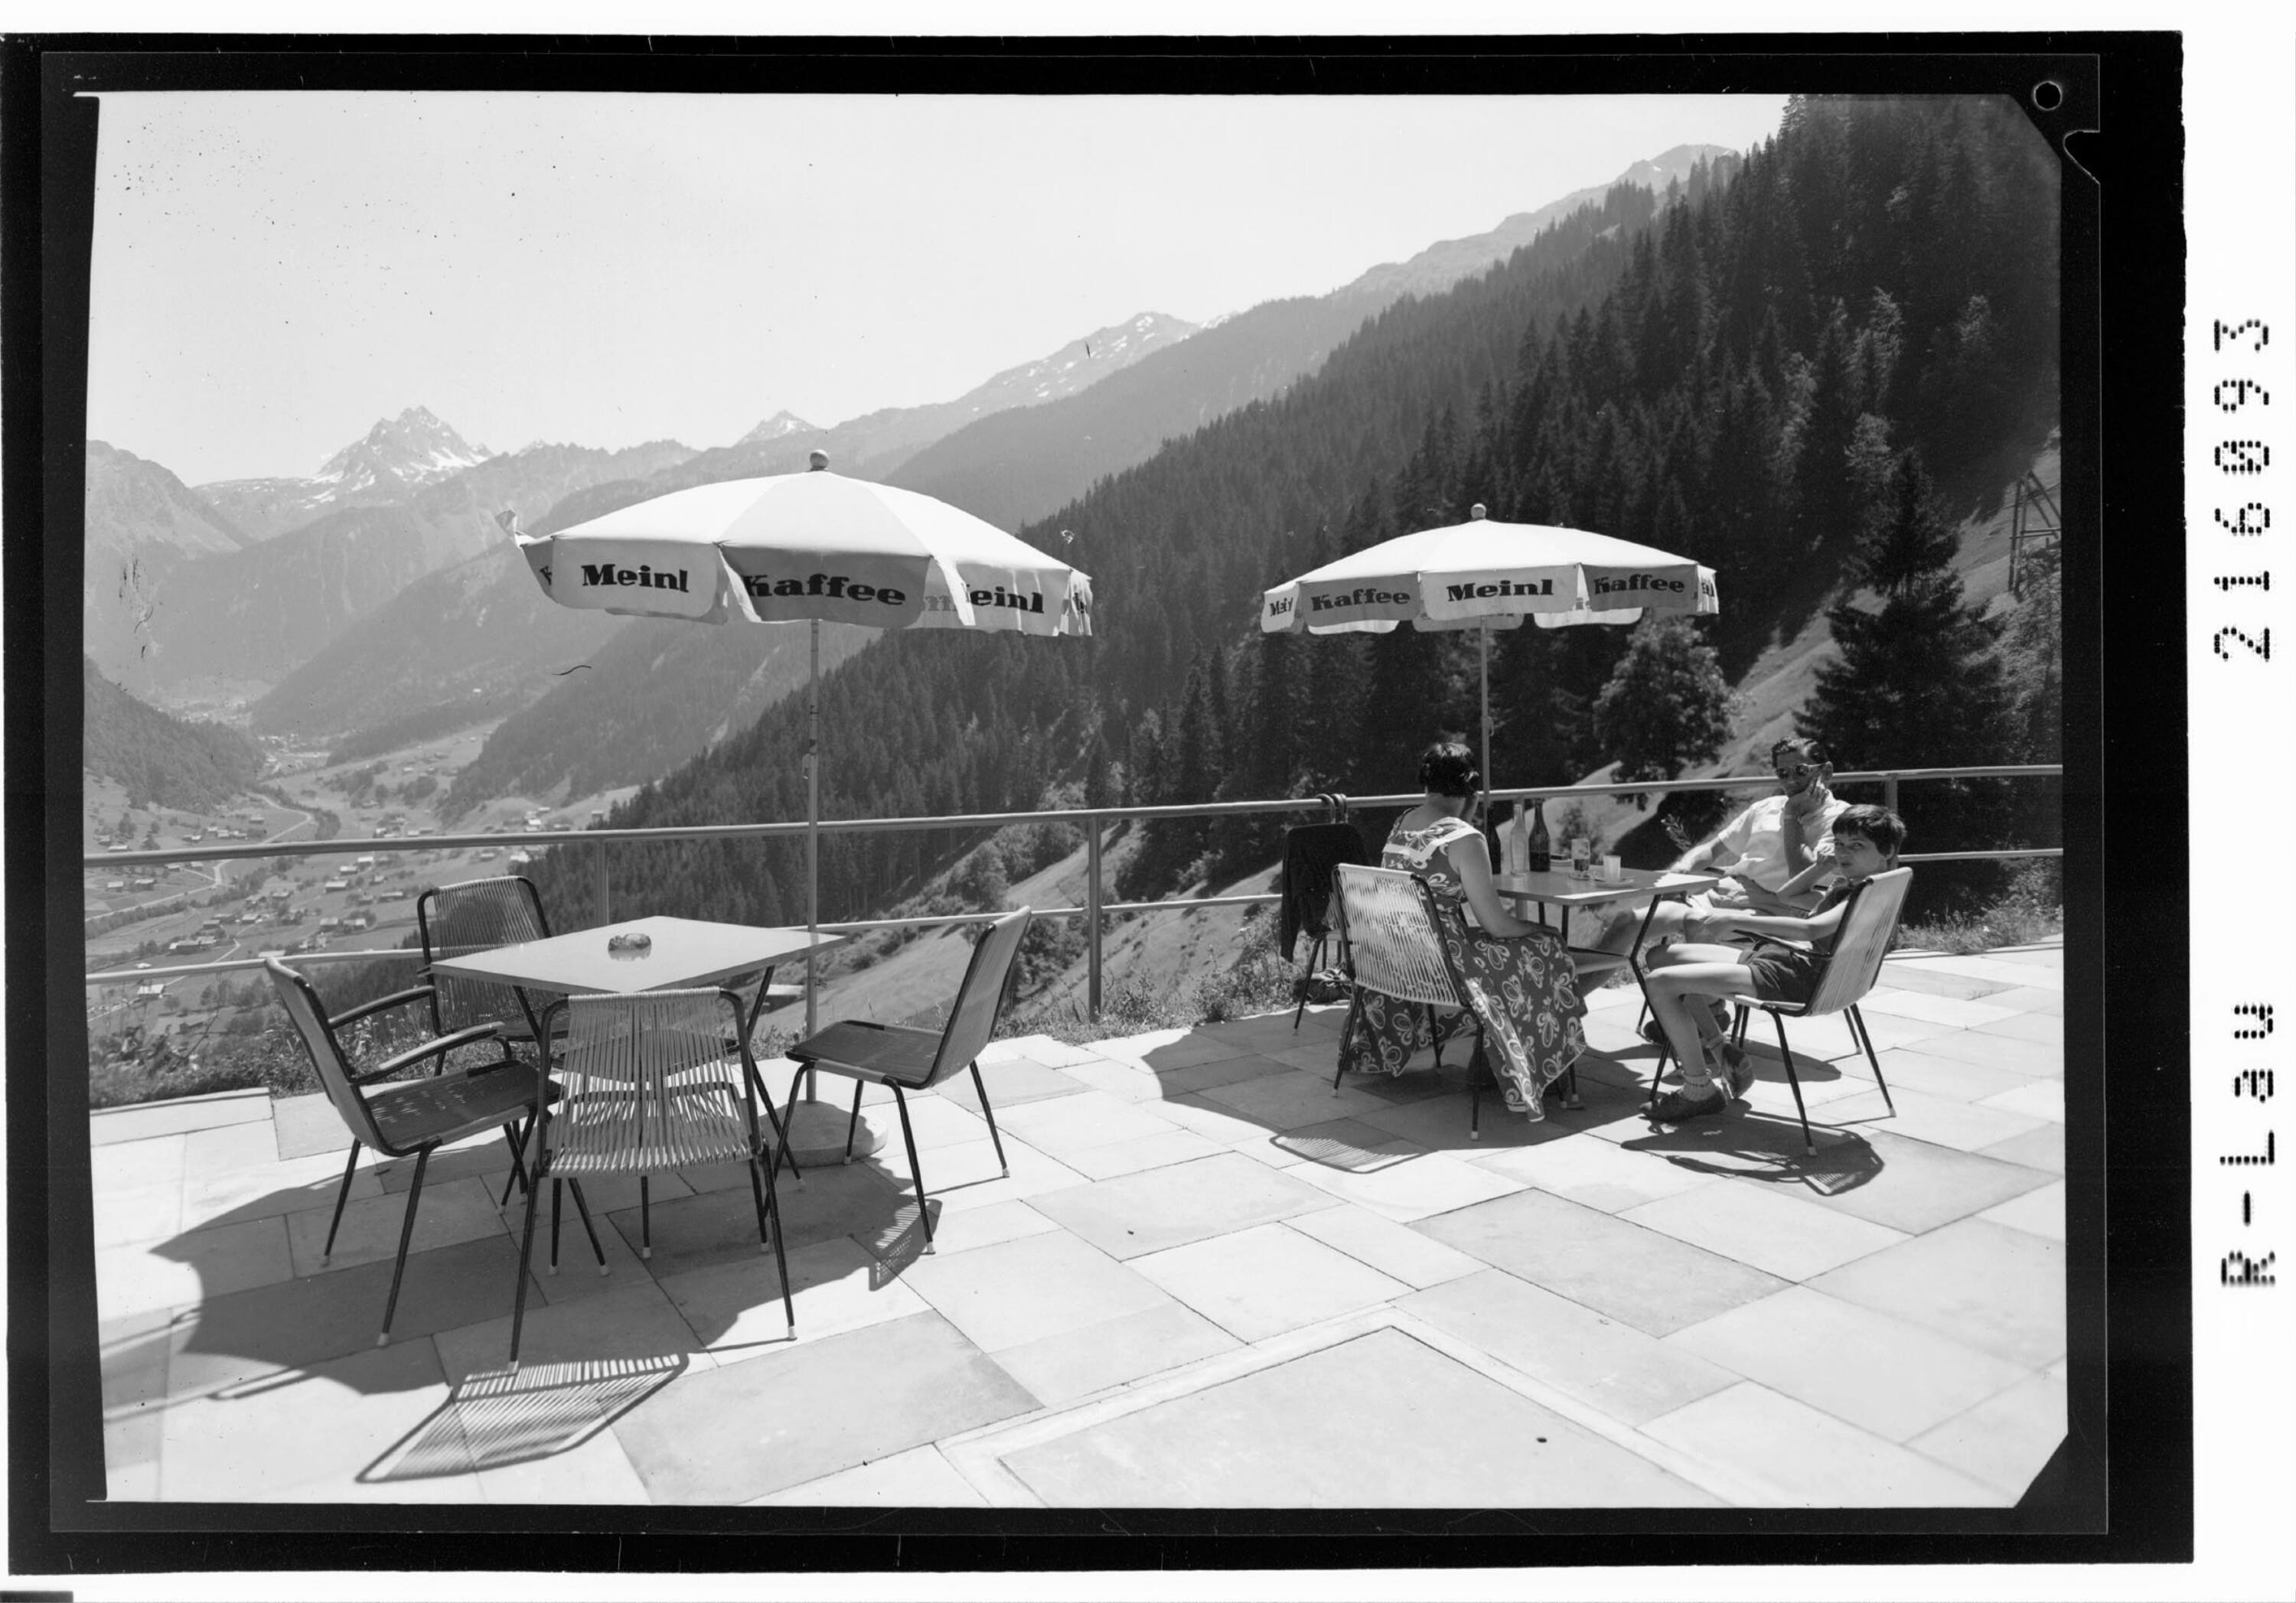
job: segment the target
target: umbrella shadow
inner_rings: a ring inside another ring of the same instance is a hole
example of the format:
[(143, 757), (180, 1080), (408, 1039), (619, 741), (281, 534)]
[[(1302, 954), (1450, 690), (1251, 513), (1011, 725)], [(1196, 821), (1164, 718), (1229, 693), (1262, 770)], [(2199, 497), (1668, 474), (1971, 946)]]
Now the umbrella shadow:
[(355, 1476), (360, 1484), (378, 1484), (455, 1476), (534, 1462), (578, 1449), (689, 1369), (691, 1361), (684, 1353), (636, 1357), (540, 1363), (519, 1370), (478, 1373), (455, 1385), (440, 1406)]

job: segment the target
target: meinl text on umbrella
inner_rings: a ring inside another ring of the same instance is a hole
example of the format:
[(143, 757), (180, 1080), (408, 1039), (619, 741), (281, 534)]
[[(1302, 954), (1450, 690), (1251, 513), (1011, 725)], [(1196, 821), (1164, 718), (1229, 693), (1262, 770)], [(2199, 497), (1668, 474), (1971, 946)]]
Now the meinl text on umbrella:
[(1554, 593), (1553, 579), (1533, 582), (1520, 582), (1504, 579), (1492, 583), (1452, 585), (1447, 586), (1447, 598), (1453, 601), (1506, 596), (1550, 596)]
[(670, 570), (654, 570), (643, 563), (638, 568), (617, 568), (611, 564), (597, 565), (584, 563), (581, 567), (584, 584), (595, 586), (626, 586), (671, 589), (688, 592), (687, 571), (682, 568), (673, 574)]

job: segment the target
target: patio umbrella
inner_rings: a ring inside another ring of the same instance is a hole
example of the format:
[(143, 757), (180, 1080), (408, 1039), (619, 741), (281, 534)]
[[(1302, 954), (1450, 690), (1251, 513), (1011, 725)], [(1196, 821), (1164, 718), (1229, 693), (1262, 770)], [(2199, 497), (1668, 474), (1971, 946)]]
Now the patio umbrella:
[[(809, 932), (817, 928), (819, 625), (824, 619), (882, 628), (960, 628), (1046, 635), (1090, 634), (1093, 594), (1089, 577), (973, 516), (931, 496), (827, 471), (825, 454), (816, 451), (808, 472), (716, 482), (670, 493), (544, 536), (511, 531), (546, 595), (567, 607), (714, 624), (737, 619), (763, 623), (808, 622), (812, 633), (804, 771), (808, 783), (808, 911)], [(811, 960), (806, 993), (808, 1034), (817, 1026)]]
[(1478, 503), (1465, 522), (1401, 536), (1340, 559), (1264, 593), (1263, 633), (1389, 633), (1406, 620), (1420, 629), (1475, 628), (1480, 632), (1481, 764), (1487, 790), (1489, 777), (1488, 635), (1491, 629), (1519, 627), (1527, 616), (1541, 627), (1636, 623), (1647, 609), (1709, 616), (1719, 611), (1714, 572), (1689, 560), (1608, 536), (1570, 528), (1490, 520)]

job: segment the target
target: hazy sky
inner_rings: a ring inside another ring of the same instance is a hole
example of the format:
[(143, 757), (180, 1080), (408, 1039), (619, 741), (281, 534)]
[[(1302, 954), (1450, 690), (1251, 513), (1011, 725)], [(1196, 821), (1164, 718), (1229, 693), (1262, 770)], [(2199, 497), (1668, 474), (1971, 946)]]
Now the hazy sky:
[(102, 96), (92, 282), (89, 434), (165, 465), (188, 482), (310, 471), (381, 417), (423, 404), (473, 441), (504, 452), (540, 439), (612, 447), (671, 436), (696, 447), (725, 444), (784, 407), (823, 427), (879, 407), (951, 399), (993, 374), (1144, 310), (1202, 322), (1280, 296), (1320, 293), (1441, 239), (1473, 234), (1685, 142), (1744, 149), (1775, 132), (1784, 97), (1053, 97), (184, 93)]

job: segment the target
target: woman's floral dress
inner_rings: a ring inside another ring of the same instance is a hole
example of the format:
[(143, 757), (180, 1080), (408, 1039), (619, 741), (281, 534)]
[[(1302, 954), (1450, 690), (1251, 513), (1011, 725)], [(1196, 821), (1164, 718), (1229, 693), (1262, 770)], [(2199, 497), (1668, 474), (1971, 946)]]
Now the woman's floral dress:
[[(1490, 936), (1467, 920), (1463, 887), (1449, 864), (1447, 847), (1463, 839), (1483, 850), (1481, 832), (1461, 818), (1448, 816), (1418, 830), (1406, 830), (1399, 822), (1383, 847), (1382, 867), (1412, 871), (1432, 889), (1443, 940), (1464, 983), (1472, 1011), (1481, 1023), (1486, 1052), (1510, 1108), (1539, 1121), (1543, 1092), (1585, 1051), (1577, 976), (1559, 932), (1540, 928), (1520, 938)], [(1343, 1038), (1341, 1064), (1348, 1070), (1401, 1074), (1414, 1052), (1454, 1035), (1465, 1023), (1465, 1013), (1439, 1016), (1431, 1032), (1427, 1008), (1358, 990), (1353, 1026)]]

